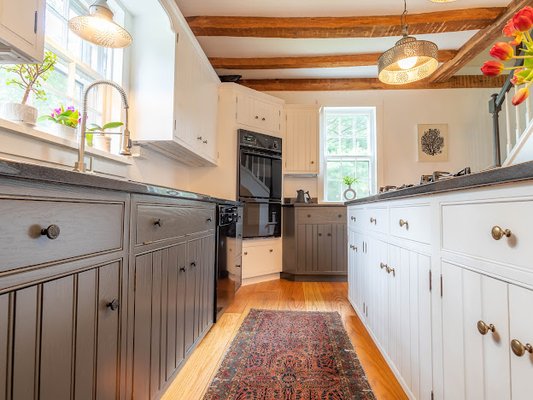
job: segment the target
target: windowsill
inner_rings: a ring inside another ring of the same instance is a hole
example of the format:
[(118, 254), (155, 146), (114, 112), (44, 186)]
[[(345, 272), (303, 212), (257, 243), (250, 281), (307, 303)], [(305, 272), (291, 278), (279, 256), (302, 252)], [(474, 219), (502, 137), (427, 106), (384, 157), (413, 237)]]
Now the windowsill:
[[(31, 125), (11, 121), (0, 118), (0, 130), (5, 130), (26, 136), (41, 142), (72, 149), (77, 150), (78, 146), (77, 141), (65, 139), (54, 135), (38, 128), (30, 126)], [(131, 157), (117, 155), (113, 154), (87, 146), (85, 154), (111, 160), (115, 162), (127, 165), (132, 165)]]

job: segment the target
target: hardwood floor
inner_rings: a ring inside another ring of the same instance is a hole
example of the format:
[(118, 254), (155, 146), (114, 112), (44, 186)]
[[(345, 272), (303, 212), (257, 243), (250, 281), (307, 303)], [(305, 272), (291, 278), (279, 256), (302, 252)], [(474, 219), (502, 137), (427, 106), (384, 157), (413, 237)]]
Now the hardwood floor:
[(344, 325), (353, 344), (373, 390), (378, 399), (407, 399), (407, 397), (347, 299), (347, 283), (299, 282), (292, 282), (284, 280), (276, 280), (243, 287), (239, 291), (234, 302), (220, 320), (211, 330), (194, 352), (162, 398), (164, 400), (200, 400), (216, 372), (229, 345), (236, 334), (239, 327), (251, 308), (276, 309), (283, 310), (338, 311), (342, 317)]

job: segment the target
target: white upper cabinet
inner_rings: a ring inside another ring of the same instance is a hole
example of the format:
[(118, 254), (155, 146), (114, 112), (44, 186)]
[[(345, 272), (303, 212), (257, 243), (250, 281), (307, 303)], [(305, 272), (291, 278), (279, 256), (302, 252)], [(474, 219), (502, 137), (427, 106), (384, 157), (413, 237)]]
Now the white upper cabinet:
[(284, 148), (284, 173), (293, 175), (304, 174), (319, 174), (319, 107), (306, 105), (286, 105), (285, 110), (286, 118)]
[(281, 132), (283, 102), (261, 93), (242, 87), (236, 95), (236, 123), (252, 130), (256, 130), (262, 133), (272, 134), (279, 136)]
[(44, 32), (45, 0), (0, 0), (0, 63), (29, 63), (42, 62), (44, 53)]
[(135, 40), (132, 46), (132, 71), (130, 84), (132, 95), (132, 135), (134, 141), (180, 162), (192, 166), (213, 166), (217, 164), (217, 141), (218, 88), (221, 83), (174, 1), (163, 1), (164, 9), (156, 1), (135, 19), (133, 34)]

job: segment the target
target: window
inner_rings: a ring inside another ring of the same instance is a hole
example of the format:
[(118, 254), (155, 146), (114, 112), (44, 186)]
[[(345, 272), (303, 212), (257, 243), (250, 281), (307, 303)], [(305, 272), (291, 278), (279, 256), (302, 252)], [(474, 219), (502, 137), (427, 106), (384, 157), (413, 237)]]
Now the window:
[[(88, 0), (48, 0), (46, 7), (46, 21), (45, 44), (46, 50), (54, 53), (59, 57), (54, 72), (43, 86), (46, 92), (47, 97), (45, 101), (30, 101), (34, 107), (38, 108), (40, 115), (48, 114), (60, 105), (68, 106), (73, 105), (81, 111), (82, 94), (85, 87), (94, 80), (109, 79), (122, 83), (122, 50), (109, 49), (97, 46), (82, 40), (68, 29), (68, 19), (81, 14), (88, 14), (89, 7), (92, 2)], [(111, 102), (109, 91), (99, 86), (91, 95), (88, 104), (88, 110), (89, 122), (100, 123), (112, 117), (111, 104), (115, 105), (115, 101)], [(0, 69), (0, 101), (20, 101), (22, 93), (17, 87), (5, 85), (7, 72)], [(115, 21), (124, 24), (125, 12), (116, 1), (109, 1), (110, 6), (115, 14)]]
[(326, 202), (344, 202), (343, 193), (347, 188), (342, 179), (347, 176), (359, 179), (352, 187), (357, 193), (357, 197), (365, 197), (375, 192), (376, 184), (376, 169), (375, 154), (376, 133), (375, 108), (349, 107), (327, 107), (323, 109), (322, 122), (322, 139), (324, 198)]

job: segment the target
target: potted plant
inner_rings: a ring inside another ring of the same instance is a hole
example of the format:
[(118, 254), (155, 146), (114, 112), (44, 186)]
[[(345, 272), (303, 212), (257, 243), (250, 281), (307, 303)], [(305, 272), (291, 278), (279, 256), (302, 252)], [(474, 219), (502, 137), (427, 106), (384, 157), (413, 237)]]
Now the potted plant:
[(91, 132), (86, 135), (87, 143), (91, 146), (97, 149), (105, 151), (110, 152), (111, 144), (111, 137), (105, 135), (105, 130), (117, 128), (123, 126), (123, 122), (114, 121), (106, 123), (102, 126), (95, 124), (90, 124), (91, 128), (87, 129), (87, 132)]
[(58, 108), (54, 109), (50, 115), (46, 115), (39, 117), (38, 121), (50, 121), (54, 122), (53, 126), (54, 134), (63, 138), (72, 140), (76, 140), (76, 130), (81, 120), (80, 117), (80, 112), (73, 105), (66, 108), (62, 105)]
[(0, 114), (5, 118), (13, 121), (22, 122), (35, 125), (37, 118), (37, 109), (27, 104), (32, 92), (37, 100), (46, 100), (46, 94), (42, 85), (50, 76), (53, 71), (58, 58), (54, 53), (47, 51), (42, 64), (21, 64), (1, 67), (14, 76), (6, 81), (7, 85), (14, 85), (23, 90), (23, 95), (20, 103), (5, 103), (0, 106)]
[(344, 177), (343, 178), (343, 182), (348, 188), (344, 191), (343, 196), (346, 200), (352, 200), (356, 198), (356, 193), (354, 189), (351, 188), (353, 184), (358, 182), (358, 179), (354, 177), (350, 176), (346, 176)]

